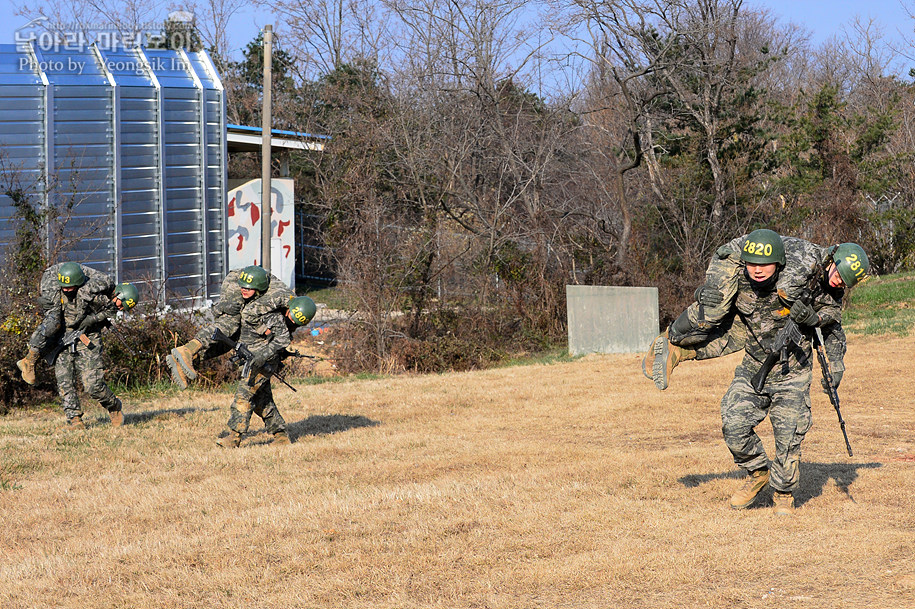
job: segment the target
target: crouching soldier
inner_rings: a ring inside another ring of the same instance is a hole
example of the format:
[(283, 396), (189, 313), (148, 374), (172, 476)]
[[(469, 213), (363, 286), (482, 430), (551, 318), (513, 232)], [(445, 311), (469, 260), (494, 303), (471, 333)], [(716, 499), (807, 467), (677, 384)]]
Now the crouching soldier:
[(286, 431), (286, 423), (274, 402), (271, 384), (271, 375), (279, 371), (296, 327), (307, 324), (313, 317), (315, 312), (314, 304), (307, 296), (287, 300), (284, 306), (265, 310), (263, 298), (267, 292), (270, 282), (268, 275), (262, 267), (248, 266), (239, 273), (238, 282), (243, 300), (240, 312), (240, 325), (238, 343), (244, 345), (253, 354), (253, 358), (244, 369), (248, 371), (240, 380), (230, 410), (227, 434), (217, 439), (217, 444), (225, 448), (239, 447), (243, 436), (248, 430), (252, 413), (262, 417), (267, 433), (272, 435), (274, 444), (289, 444), (290, 440)]
[(39, 358), (51, 348), (61, 328), (61, 308), (65, 294), (71, 297), (77, 297), (86, 302), (99, 295), (109, 293), (115, 287), (112, 279), (106, 274), (87, 266), (72, 262), (65, 262), (50, 266), (43, 273), (40, 280), (38, 303), (43, 319), (31, 336), (28, 345), (28, 351), (25, 357), (17, 362), (17, 366), (21, 372), (23, 380), (33, 386), (36, 381), (35, 366)]
[[(119, 310), (129, 310), (137, 303), (138, 290), (131, 283), (122, 283), (115, 286), (109, 291), (87, 300), (65, 291), (61, 304), (61, 319), (62, 331), (58, 340), (58, 347), (64, 347), (57, 353), (54, 369), (59, 391), (69, 429), (84, 429), (77, 380), (80, 379), (87, 393), (107, 410), (113, 427), (123, 425), (122, 401), (117, 398), (105, 382), (102, 359), (103, 351), (101, 340), (101, 332), (110, 318)], [(69, 337), (79, 337), (67, 345), (61, 344)]]
[[(189, 381), (196, 379), (198, 375), (193, 363), (196, 356), (202, 361), (227, 353), (227, 348), (213, 339), (214, 331), (217, 328), (227, 336), (237, 340), (241, 321), (241, 311), (246, 302), (242, 295), (239, 279), (240, 275), (245, 269), (236, 269), (229, 272), (224, 279), (220, 291), (220, 300), (212, 307), (213, 321), (201, 327), (193, 339), (172, 349), (166, 360), (171, 372), (172, 381), (182, 389), (187, 389)], [(269, 312), (285, 306), (296, 295), (279, 278), (265, 272), (267, 287), (262, 294), (248, 308), (248, 314)], [(261, 267), (247, 267), (261, 269)]]

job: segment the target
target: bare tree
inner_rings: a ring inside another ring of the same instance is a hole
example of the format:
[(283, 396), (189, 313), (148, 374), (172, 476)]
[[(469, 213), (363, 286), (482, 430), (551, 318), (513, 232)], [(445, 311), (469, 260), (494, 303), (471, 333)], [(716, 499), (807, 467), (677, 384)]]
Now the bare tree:
[(237, 12), (248, 4), (242, 0), (202, 0), (195, 7), (196, 22), (201, 36), (207, 49), (216, 55), (219, 61), (224, 61), (229, 58), (231, 45), (229, 38), (229, 29), (231, 21)]
[(331, 72), (346, 63), (361, 60), (378, 62), (388, 36), (385, 12), (382, 5), (371, 0), (258, 0), (258, 4), (274, 12), (283, 22), (279, 30), (286, 35), (290, 48), (297, 57), (300, 75), (305, 78), (314, 78)]

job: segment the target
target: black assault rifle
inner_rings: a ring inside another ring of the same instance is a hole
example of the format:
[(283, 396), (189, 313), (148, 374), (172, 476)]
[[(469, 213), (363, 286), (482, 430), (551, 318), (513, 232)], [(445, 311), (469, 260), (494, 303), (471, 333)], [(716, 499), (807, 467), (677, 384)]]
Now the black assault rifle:
[[(230, 347), (235, 353), (229, 358), (234, 364), (242, 366), (242, 377), (246, 379), (249, 385), (252, 385), (252, 364), (255, 357), (254, 353), (243, 343), (235, 341), (223, 333), (219, 328), (215, 328), (213, 335), (213, 339)], [(285, 370), (279, 370), (277, 366), (267, 365), (255, 371), (269, 378), (275, 378), (295, 392), (295, 388), (285, 380)]]
[(788, 375), (788, 356), (791, 349), (798, 346), (802, 343), (804, 336), (796, 322), (789, 317), (784, 327), (779, 331), (774, 340), (771, 351), (761, 367), (751, 380), (751, 384), (757, 393), (762, 393), (768, 375), (777, 362), (781, 362), (783, 375)]
[(848, 457), (854, 456), (850, 445), (846, 430), (846, 425), (841, 414), (838, 394), (829, 367), (829, 363), (825, 351), (823, 336), (820, 327), (815, 327), (815, 334), (817, 341), (816, 347), (817, 357), (821, 367), (824, 379), (824, 388), (830, 400), (836, 411), (843, 436), (846, 445)]
[(58, 356), (64, 349), (68, 349), (72, 351), (76, 351), (76, 342), (79, 341), (91, 349), (94, 345), (85, 334), (83, 329), (75, 329), (64, 333), (57, 345), (44, 354), (44, 358), (49, 366), (53, 366)]

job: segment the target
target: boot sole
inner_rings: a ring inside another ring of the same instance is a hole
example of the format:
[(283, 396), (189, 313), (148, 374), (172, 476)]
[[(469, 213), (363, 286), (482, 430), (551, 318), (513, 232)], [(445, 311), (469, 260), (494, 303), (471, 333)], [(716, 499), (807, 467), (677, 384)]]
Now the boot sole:
[(655, 357), (652, 370), (652, 379), (659, 390), (666, 390), (669, 384), (666, 367), (669, 354), (669, 343), (665, 336), (661, 336), (655, 341), (654, 348)]
[(642, 371), (644, 376), (650, 380), (654, 380), (653, 379), (652, 373), (648, 371), (647, 361), (653, 354), (653, 350), (642, 359), (641, 365)]
[(166, 356), (166, 361), (170, 369), (172, 382), (177, 385), (178, 385), (181, 390), (187, 389), (188, 385), (185, 379), (181, 375), (177, 367), (178, 365), (172, 355)]
[(192, 366), (190, 367), (187, 365), (177, 348), (174, 348), (170, 351), (173, 358), (181, 367), (189, 380), (195, 380), (197, 377), (197, 373)]

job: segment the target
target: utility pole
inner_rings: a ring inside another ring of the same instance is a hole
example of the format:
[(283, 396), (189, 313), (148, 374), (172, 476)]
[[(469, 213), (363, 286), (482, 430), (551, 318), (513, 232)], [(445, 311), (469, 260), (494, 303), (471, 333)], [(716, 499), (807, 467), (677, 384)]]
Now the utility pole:
[(272, 51), (273, 25), (266, 25), (263, 38), (264, 50), (263, 79), (262, 141), (262, 182), (261, 215), (262, 228), (261, 235), (261, 252), (262, 266), (266, 271), (271, 272), (271, 243), (272, 237), (271, 222), (271, 162), (272, 158), (271, 147), (272, 125)]

